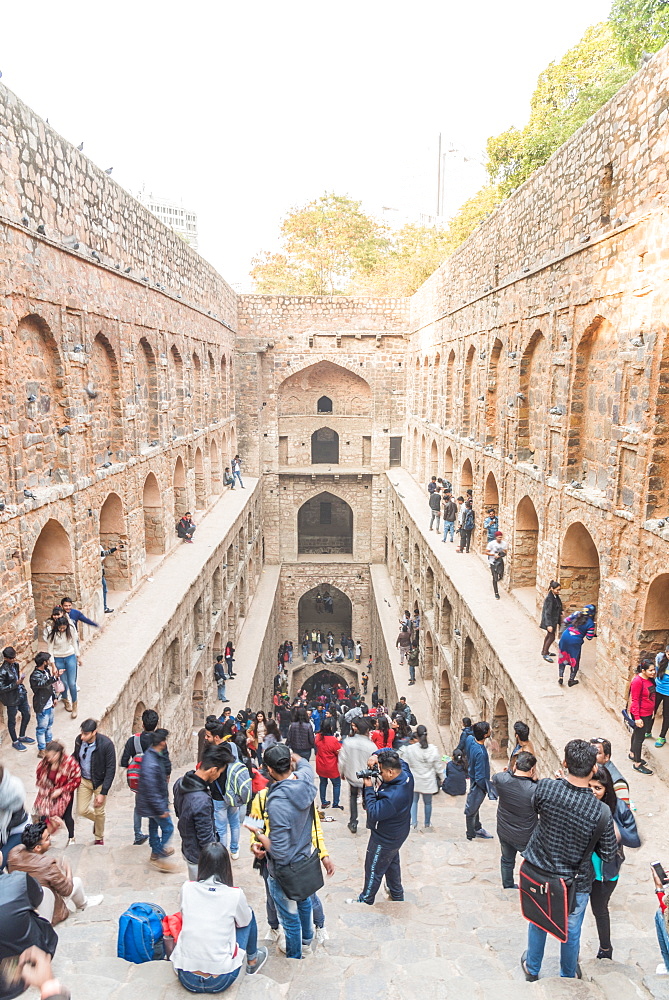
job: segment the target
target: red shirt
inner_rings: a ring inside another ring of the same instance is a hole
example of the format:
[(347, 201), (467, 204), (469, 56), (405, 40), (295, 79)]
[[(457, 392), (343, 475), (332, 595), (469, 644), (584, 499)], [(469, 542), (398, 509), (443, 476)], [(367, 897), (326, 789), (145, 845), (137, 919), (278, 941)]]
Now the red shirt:
[(393, 729), (389, 729), (388, 734), (385, 740), (383, 731), (379, 730), (374, 730), (369, 733), (369, 736), (378, 749), (388, 748), (392, 748), (393, 743), (395, 736)]
[(315, 738), (316, 760), (316, 772), (319, 777), (324, 777), (330, 779), (335, 779), (340, 777), (338, 765), (338, 757), (342, 744), (333, 736), (316, 734)]
[(655, 706), (655, 686), (654, 681), (643, 677), (638, 673), (632, 680), (630, 688), (630, 712), (635, 720), (645, 717), (649, 717), (654, 714)]

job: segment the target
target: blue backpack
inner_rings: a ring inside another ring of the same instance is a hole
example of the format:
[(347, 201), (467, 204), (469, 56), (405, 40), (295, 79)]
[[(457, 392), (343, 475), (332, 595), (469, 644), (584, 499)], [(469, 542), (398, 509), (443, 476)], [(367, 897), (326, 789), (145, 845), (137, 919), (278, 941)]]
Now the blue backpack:
[(154, 960), (161, 960), (165, 957), (164, 950), (162, 919), (167, 915), (160, 906), (149, 903), (133, 903), (119, 918), (117, 957), (136, 964), (140, 964)]

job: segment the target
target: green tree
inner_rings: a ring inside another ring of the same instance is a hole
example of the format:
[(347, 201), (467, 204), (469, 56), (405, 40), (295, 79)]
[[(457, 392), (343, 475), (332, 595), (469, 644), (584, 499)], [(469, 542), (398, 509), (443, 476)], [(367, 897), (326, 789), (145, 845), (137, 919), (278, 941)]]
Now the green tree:
[(525, 181), (539, 166), (543, 165), (558, 148), (627, 81), (632, 74), (630, 67), (622, 63), (611, 24), (605, 22), (590, 27), (577, 45), (566, 53), (560, 61), (551, 63), (541, 74), (531, 100), (530, 120), (523, 130), (513, 128), (488, 140), (488, 172), (503, 195), (507, 195)]
[(653, 53), (669, 42), (669, 2), (665, 0), (614, 0), (609, 18), (612, 29), (622, 60), (629, 66), (636, 70), (644, 52)]
[(385, 228), (361, 211), (361, 202), (332, 193), (327, 193), (303, 207), (291, 210), (282, 222), (281, 231), (282, 250), (278, 253), (262, 255), (253, 262), (251, 275), (260, 293), (275, 293), (328, 295), (344, 294), (352, 278), (373, 271), (389, 244)]

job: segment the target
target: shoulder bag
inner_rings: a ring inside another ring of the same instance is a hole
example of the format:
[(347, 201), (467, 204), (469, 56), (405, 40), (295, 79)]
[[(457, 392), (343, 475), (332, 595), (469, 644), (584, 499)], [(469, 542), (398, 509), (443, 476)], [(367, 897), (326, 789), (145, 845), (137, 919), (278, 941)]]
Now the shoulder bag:
[(320, 856), (320, 846), (317, 832), (315, 807), (312, 802), (312, 826), (316, 831), (317, 845), (309, 857), (282, 865), (274, 863), (274, 876), (283, 891), (288, 898), (296, 902), (304, 901), (324, 885)]
[[(524, 859), (519, 870), (519, 884), (521, 908), (524, 917), (530, 922), (563, 943), (568, 940), (568, 919), (575, 906), (576, 888), (576, 879), (568, 880), (541, 870)], [(600, 807), (600, 815), (594, 833), (583, 858), (589, 858), (608, 823), (611, 811)]]

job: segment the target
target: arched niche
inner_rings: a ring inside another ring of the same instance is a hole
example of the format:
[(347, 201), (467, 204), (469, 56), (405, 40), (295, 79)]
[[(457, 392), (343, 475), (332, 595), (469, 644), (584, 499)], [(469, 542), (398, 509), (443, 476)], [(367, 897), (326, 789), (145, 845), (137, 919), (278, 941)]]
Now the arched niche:
[(204, 462), (202, 450), (199, 446), (195, 452), (194, 466), (195, 478), (196, 509), (203, 510), (207, 507), (207, 494), (205, 472)]
[(100, 544), (103, 549), (108, 550), (115, 547), (117, 551), (105, 557), (104, 567), (107, 586), (110, 591), (122, 591), (128, 589), (130, 584), (130, 569), (127, 531), (122, 501), (118, 494), (112, 492), (106, 498), (100, 510), (99, 532)]
[(447, 669), (443, 669), (441, 673), (439, 695), (439, 724), (443, 726), (450, 726), (451, 722), (451, 712), (452, 706), (451, 687)]
[(561, 597), (566, 611), (571, 612), (591, 603), (597, 605), (599, 598), (600, 574), (600, 563), (597, 547), (590, 533), (582, 523), (577, 521), (568, 527), (562, 543), (560, 555), (560, 569)]
[(222, 473), (218, 446), (215, 439), (212, 438), (210, 444), (210, 455), (211, 483), (212, 493), (216, 495), (220, 494), (222, 490)]
[[(322, 360), (304, 368), (287, 377), (278, 387), (278, 412), (280, 416), (298, 413), (306, 415), (318, 412), (318, 404), (320, 399), (329, 398), (332, 402), (333, 410), (324, 412), (335, 412), (339, 415), (367, 415), (371, 413), (372, 399), (371, 388), (366, 380), (342, 366), (326, 360)], [(294, 409), (296, 399), (299, 400), (299, 410)]]
[(173, 472), (173, 481), (174, 515), (175, 523), (185, 514), (189, 507), (186, 480), (186, 473), (184, 463), (181, 456), (177, 456)]
[(16, 468), (17, 477), (16, 488), (21, 503), (23, 500), (22, 489), (54, 485), (50, 474), (57, 468), (61, 482), (68, 479), (71, 461), (70, 448), (72, 444), (70, 433), (58, 436), (58, 429), (69, 425), (69, 419), (65, 419), (66, 397), (64, 387), (64, 368), (56, 342), (46, 322), (38, 315), (30, 315), (21, 320), (14, 335), (16, 366), (11, 373), (12, 389), (16, 396), (18, 417), (23, 444), (20, 464)]
[(642, 629), (639, 636), (639, 646), (642, 651), (650, 653), (661, 652), (669, 641), (669, 573), (663, 573), (656, 576), (649, 585), (645, 599)]
[(512, 579), (514, 588), (531, 587), (536, 586), (539, 521), (533, 501), (529, 496), (525, 495), (518, 503), (516, 510), (512, 567)]
[(520, 394), (517, 398), (518, 429), (517, 434), (517, 456), (519, 461), (541, 465), (543, 460), (543, 431), (550, 395), (548, 371), (548, 347), (546, 339), (540, 331), (535, 331), (521, 358), (520, 371)]
[(144, 537), (146, 554), (159, 554), (165, 551), (165, 535), (163, 519), (163, 513), (160, 489), (154, 473), (150, 472), (147, 476), (144, 483), (142, 504), (144, 517)]
[(64, 595), (76, 595), (72, 549), (70, 539), (63, 525), (55, 519), (49, 519), (43, 527), (36, 541), (31, 557), (31, 581), (36, 620), (41, 624), (50, 616), (53, 607), (58, 604)]
[[(298, 604), (298, 621), (299, 637), (301, 641), (305, 631), (321, 630), (325, 636), (328, 631), (332, 631), (335, 637), (335, 643), (339, 644), (342, 632), (352, 638), (352, 603), (345, 591), (325, 582), (315, 587), (311, 588), (300, 597)], [(331, 603), (326, 599), (328, 595), (332, 599)]]
[(326, 464), (330, 465), (339, 463), (339, 434), (332, 428), (324, 427), (318, 429), (311, 434), (311, 464)]
[(327, 396), (321, 396), (317, 402), (316, 412), (319, 414), (332, 413), (333, 411), (333, 402), (331, 398)]
[(198, 671), (195, 676), (193, 683), (192, 699), (193, 727), (199, 729), (204, 725), (205, 717), (205, 710), (204, 699), (205, 695), (204, 684), (204, 680), (202, 672)]
[[(110, 461), (115, 462), (123, 459), (123, 424), (120, 406), (120, 385), (117, 358), (109, 340), (100, 332), (93, 341), (88, 364), (82, 371), (83, 387), (83, 397), (86, 402), (90, 425), (93, 465), (98, 468)], [(148, 398), (141, 402), (148, 407)]]
[(494, 712), (491, 727), (492, 754), (493, 758), (506, 760), (508, 756), (509, 730), (508, 727), (508, 713), (505, 701), (500, 697), (497, 702)]
[(334, 494), (325, 491), (308, 500), (299, 508), (297, 516), (298, 536), (298, 554), (349, 554), (353, 552), (353, 513), (350, 505)]

